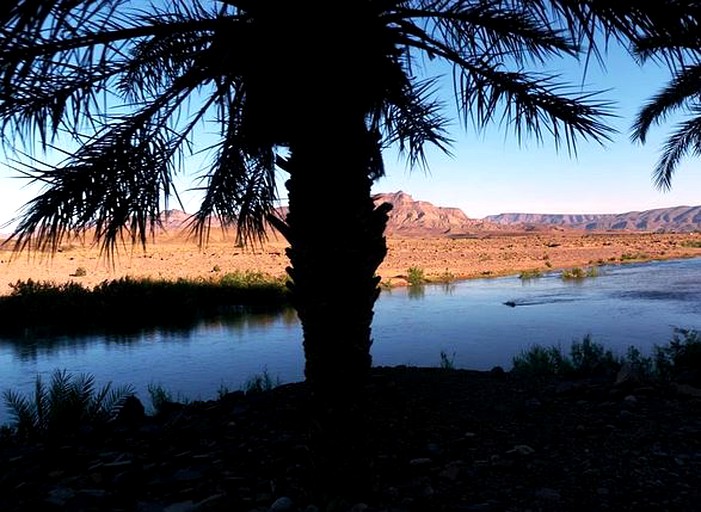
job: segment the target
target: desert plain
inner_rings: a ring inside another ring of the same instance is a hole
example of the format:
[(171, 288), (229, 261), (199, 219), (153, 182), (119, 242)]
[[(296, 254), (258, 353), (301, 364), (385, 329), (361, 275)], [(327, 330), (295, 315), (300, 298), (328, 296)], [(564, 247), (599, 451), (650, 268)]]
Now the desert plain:
[[(499, 233), (488, 232), (460, 237), (435, 236), (411, 237), (388, 236), (388, 254), (378, 271), (384, 286), (401, 286), (407, 284), (408, 270), (413, 267), (422, 270), (427, 280), (465, 279), (506, 275), (532, 271), (548, 272), (577, 267), (586, 268), (599, 265), (694, 257), (701, 257), (701, 233), (595, 233), (576, 231), (554, 231)], [(0, 295), (10, 294), (12, 284), (20, 280), (48, 281), (58, 283), (73, 281), (91, 287), (103, 281), (126, 277), (174, 280), (180, 278), (209, 279), (232, 272), (253, 271), (276, 276), (283, 276), (288, 262), (285, 252), (286, 240), (272, 235), (264, 244), (248, 247), (238, 246), (232, 233), (219, 233), (201, 248), (196, 241), (178, 233), (167, 233), (157, 236), (144, 250), (141, 246), (121, 248), (112, 261), (100, 252), (100, 248), (90, 241), (66, 240), (55, 253), (41, 252), (13, 252), (11, 243), (0, 245)], [(336, 275), (329, 276), (329, 282), (343, 286), (344, 270), (339, 267)]]

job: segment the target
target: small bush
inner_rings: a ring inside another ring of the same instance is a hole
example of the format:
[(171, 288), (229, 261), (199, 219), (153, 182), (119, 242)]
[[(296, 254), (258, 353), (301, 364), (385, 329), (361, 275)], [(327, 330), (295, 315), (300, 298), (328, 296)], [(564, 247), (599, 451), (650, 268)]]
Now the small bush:
[(79, 267), (71, 274), (70, 275), (74, 277), (83, 277), (87, 275), (87, 270), (83, 267)]
[(407, 271), (407, 281), (410, 286), (415, 286), (427, 283), (426, 280), (425, 274), (423, 269), (419, 267), (411, 266)]
[(522, 280), (526, 280), (538, 278), (542, 277), (542, 272), (538, 269), (534, 269), (530, 270), (523, 271), (519, 274), (519, 278)]
[(244, 383), (243, 390), (246, 394), (253, 393), (259, 393), (272, 390), (274, 388), (280, 385), (281, 383), (279, 378), (273, 380), (265, 367), (262, 372), (251, 377)]
[(152, 408), (155, 413), (158, 414), (164, 411), (169, 404), (175, 403), (175, 399), (173, 398), (172, 393), (161, 385), (150, 383), (147, 388), (150, 398)]
[(675, 379), (694, 384), (701, 385), (701, 333), (695, 330), (675, 328), (672, 340), (665, 346), (655, 346), (654, 351), (655, 373), (661, 378), (667, 380)]
[(620, 258), (621, 261), (627, 261), (644, 260), (648, 258), (648, 256), (646, 253), (638, 252), (636, 253), (623, 253)]
[(596, 277), (600, 274), (597, 267), (591, 267), (588, 269), (584, 269), (579, 267), (575, 267), (575, 268), (563, 270), (560, 277), (564, 280), (582, 280), (586, 278)]
[(573, 342), (570, 350), (572, 371), (575, 376), (585, 376), (583, 377), (609, 375), (614, 374), (620, 369), (621, 363), (614, 355), (611, 350), (605, 350), (603, 345), (593, 342), (590, 335), (586, 335), (581, 342)]
[(513, 358), (513, 369), (514, 373), (536, 378), (561, 376), (571, 373), (572, 367), (572, 363), (563, 353), (560, 347), (544, 347), (540, 345), (534, 345)]
[(535, 345), (513, 358), (513, 373), (531, 377), (585, 378), (590, 377), (613, 377), (625, 365), (638, 378), (643, 380), (686, 383), (697, 386), (701, 386), (701, 334), (696, 330), (675, 328), (672, 340), (664, 346), (654, 346), (653, 356), (644, 356), (637, 347), (630, 346), (622, 357), (618, 357), (586, 335), (581, 342), (573, 342), (569, 356), (564, 355), (560, 347), (546, 347)]
[(682, 242), (681, 245), (686, 248), (701, 248), (701, 240), (689, 240)]
[(454, 361), (456, 353), (454, 351), (450, 357), (445, 351), (440, 351), (440, 368), (447, 370), (455, 370), (455, 365)]

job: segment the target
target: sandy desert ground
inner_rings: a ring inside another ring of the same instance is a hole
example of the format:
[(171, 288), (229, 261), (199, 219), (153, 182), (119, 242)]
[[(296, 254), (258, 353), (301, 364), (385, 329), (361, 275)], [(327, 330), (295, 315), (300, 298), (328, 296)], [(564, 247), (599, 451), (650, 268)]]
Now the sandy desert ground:
[[(700, 234), (648, 234), (549, 232), (548, 233), (486, 234), (467, 238), (453, 239), (442, 237), (412, 238), (388, 238), (388, 256), (378, 271), (385, 285), (399, 286), (405, 284), (409, 267), (419, 267), (429, 279), (453, 278), (458, 279), (513, 274), (536, 269), (544, 271), (603, 264), (615, 264), (638, 260), (701, 257)], [(111, 264), (96, 247), (74, 241), (64, 243), (59, 251), (53, 255), (42, 253), (13, 253), (10, 246), (0, 248), (0, 294), (11, 293), (10, 284), (20, 280), (52, 281), (57, 283), (76, 281), (90, 287), (103, 281), (126, 276), (168, 279), (187, 278), (209, 278), (229, 272), (242, 271), (260, 271), (274, 276), (283, 275), (288, 262), (285, 253), (286, 241), (273, 238), (263, 246), (246, 249), (236, 246), (233, 237), (218, 237), (201, 250), (194, 241), (177, 236), (162, 235), (144, 251), (140, 247), (123, 249)], [(343, 268), (338, 268), (338, 275), (328, 277), (343, 286)]]

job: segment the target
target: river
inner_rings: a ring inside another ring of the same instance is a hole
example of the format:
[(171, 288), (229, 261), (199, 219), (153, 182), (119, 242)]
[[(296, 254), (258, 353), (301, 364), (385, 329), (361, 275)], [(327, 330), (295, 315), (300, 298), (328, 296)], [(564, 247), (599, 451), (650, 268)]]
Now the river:
[[(556, 271), (539, 278), (523, 281), (516, 276), (462, 281), (453, 284), (383, 290), (375, 308), (372, 355), (375, 365), (395, 365), (438, 366), (443, 352), (460, 368), (488, 369), (498, 365), (510, 369), (512, 357), (533, 344), (569, 346), (587, 335), (622, 355), (630, 344), (645, 352), (670, 340), (675, 327), (701, 330), (701, 258), (601, 267), (599, 276), (576, 281), (564, 281)], [(37, 373), (47, 377), (57, 368), (94, 375), (97, 383), (132, 384), (148, 406), (148, 385), (160, 385), (179, 399), (214, 399), (220, 389), (239, 389), (251, 376), (264, 372), (283, 383), (303, 379), (303, 355), (301, 345), (301, 330), (293, 310), (277, 314), (258, 314), (206, 322), (187, 332), (156, 330), (130, 336), (102, 336), (37, 339), (32, 343), (0, 339), (0, 390), (31, 391)], [(0, 424), (7, 420), (4, 407), (0, 407)]]

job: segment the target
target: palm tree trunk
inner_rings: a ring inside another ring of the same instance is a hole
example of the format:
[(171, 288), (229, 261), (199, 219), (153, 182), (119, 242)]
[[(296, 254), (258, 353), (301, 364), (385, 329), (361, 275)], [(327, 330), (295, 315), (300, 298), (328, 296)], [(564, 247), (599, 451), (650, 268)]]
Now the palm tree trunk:
[(374, 305), (379, 293), (379, 278), (375, 274), (386, 253), (385, 230), (388, 207), (375, 208), (371, 195), (370, 161), (372, 153), (372, 138), (363, 124), (351, 134), (346, 127), (344, 136), (333, 130), (334, 138), (318, 137), (305, 144), (293, 145), (289, 166), (290, 177), (286, 184), (288, 190), (289, 212), (286, 219), (288, 230), (291, 288), (293, 300), (302, 324), (306, 362), (305, 377), (315, 395), (338, 400), (356, 393), (365, 384), (371, 365), (371, 327)]
[(338, 484), (358, 490), (364, 486), (357, 479), (367, 477), (362, 443), (365, 435), (363, 407), (365, 392), (371, 366), (371, 327), (374, 305), (379, 293), (376, 271), (386, 254), (385, 230), (389, 205), (375, 207), (371, 197), (372, 157), (377, 153), (375, 142), (361, 117), (357, 123), (337, 123), (332, 127), (323, 126), (323, 133), (290, 145), (291, 153), (286, 169), (291, 174), (287, 183), (289, 209), (284, 232), (290, 244), (287, 252), (291, 265), (288, 269), (293, 302), (301, 321), (306, 362), (305, 377), (311, 391), (316, 424), (319, 431), (315, 437), (317, 454), (325, 458), (320, 467), (328, 491)]

